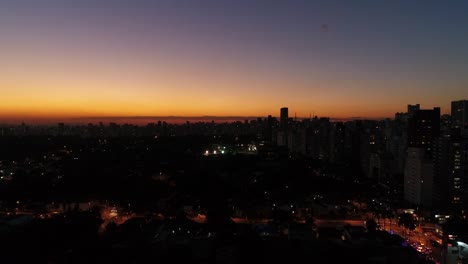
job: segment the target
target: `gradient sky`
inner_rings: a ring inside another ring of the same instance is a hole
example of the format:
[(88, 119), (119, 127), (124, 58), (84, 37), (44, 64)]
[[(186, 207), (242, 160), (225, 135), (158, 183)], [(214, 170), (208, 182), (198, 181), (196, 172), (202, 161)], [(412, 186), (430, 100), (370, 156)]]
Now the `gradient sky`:
[[(165, 1), (133, 0), (1, 0), (0, 8), (0, 121), (15, 120), (101, 116), (214, 116), (278, 116), (280, 107), (286, 106), (299, 116), (319, 115), (338, 118), (355, 117), (392, 117), (395, 112), (405, 111), (407, 104), (420, 103), (423, 108), (441, 107), (443, 113), (449, 113), (451, 100), (468, 99), (468, 1), (381, 1), (377, 0), (341, 1), (279, 1), (271, 0), (193, 1), (171, 0)], [(322, 29), (322, 25), (327, 25), (328, 31)]]

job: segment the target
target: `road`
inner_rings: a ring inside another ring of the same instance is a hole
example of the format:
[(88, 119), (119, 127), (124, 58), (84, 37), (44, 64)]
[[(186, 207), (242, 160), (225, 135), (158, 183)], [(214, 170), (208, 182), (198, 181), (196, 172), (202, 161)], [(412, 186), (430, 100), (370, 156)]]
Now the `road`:
[(317, 227), (342, 227), (346, 225), (357, 226), (364, 226), (365, 228), (365, 221), (361, 220), (339, 220), (321, 219), (315, 219), (315, 221), (314, 221)]
[(418, 226), (409, 236), (407, 229), (406, 231), (405, 228), (398, 226), (396, 217), (395, 219), (390, 219), (380, 220), (379, 223), (383, 229), (393, 234), (397, 234), (404, 238), (420, 252), (430, 256), (436, 263), (441, 263), (441, 247), (435, 247), (431, 245), (430, 240), (440, 242), (441, 239), (437, 237), (432, 234), (425, 232)]

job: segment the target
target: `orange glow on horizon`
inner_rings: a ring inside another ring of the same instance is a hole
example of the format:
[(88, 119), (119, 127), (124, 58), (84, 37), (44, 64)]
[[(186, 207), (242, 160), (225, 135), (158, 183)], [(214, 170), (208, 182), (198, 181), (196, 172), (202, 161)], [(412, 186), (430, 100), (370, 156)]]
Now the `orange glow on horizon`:
[[(387, 117), (392, 118), (396, 112), (405, 112), (407, 104), (419, 103), (428, 108), (440, 106), (443, 112), (449, 110), (449, 102), (455, 98), (425, 97), (412, 91), (408, 85), (397, 88), (412, 98), (410, 103), (396, 93), (384, 94), (378, 89), (369, 89), (369, 87), (381, 87), (387, 89), (394, 85), (380, 83), (373, 79), (368, 82), (350, 82), (346, 75), (321, 75), (319, 68), (310, 69), (311, 75), (299, 75), (282, 68), (264, 71), (251, 68), (244, 63), (227, 60), (221, 63), (213, 59), (200, 63), (197, 59), (177, 58), (161, 56), (153, 60), (122, 55), (120, 62), (99, 54), (87, 54), (87, 56), (67, 55), (56, 56), (52, 50), (43, 54), (30, 57), (24, 54), (17, 57), (11, 55), (0, 63), (4, 76), (0, 81), (2, 100), (0, 104), (0, 122), (45, 122), (45, 120), (72, 120), (78, 118), (110, 117), (159, 116), (180, 116), (190, 118), (205, 116), (267, 117), (268, 115), (279, 116), (279, 108), (287, 105), (291, 117), (306, 118), (312, 115), (337, 119), (360, 118), (378, 119)], [(437, 105), (442, 100), (446, 105)]]

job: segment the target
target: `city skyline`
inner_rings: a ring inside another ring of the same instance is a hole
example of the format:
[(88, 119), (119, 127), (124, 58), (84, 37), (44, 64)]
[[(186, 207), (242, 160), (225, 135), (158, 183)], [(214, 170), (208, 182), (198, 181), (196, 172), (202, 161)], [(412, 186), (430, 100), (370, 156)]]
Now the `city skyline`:
[(233, 117), (237, 118), (279, 116), (279, 107), (289, 106), (290, 116), (307, 117), (314, 115), (336, 119), (367, 118), (371, 119), (392, 118), (396, 112), (405, 112), (407, 104), (419, 103), (424, 108), (441, 107), (441, 114), (449, 114), (451, 101), (466, 99), (468, 63), (468, 29), (467, 4), (462, 2), (442, 3), (427, 1), (379, 3), (368, 1), (350, 3), (345, 1), (318, 2), (298, 1), (286, 2), (240, 1), (210, 1), (194, 4), (190, 2), (142, 1), (138, 3), (127, 1), (74, 2), (47, 0), (38, 4), (25, 1), (5, 1), (0, 4), (0, 65), (3, 75), (0, 81), (1, 98), (0, 119), (2, 123), (73, 121), (106, 117), (110, 119), (165, 117), (197, 118), (206, 116), (220, 118)]

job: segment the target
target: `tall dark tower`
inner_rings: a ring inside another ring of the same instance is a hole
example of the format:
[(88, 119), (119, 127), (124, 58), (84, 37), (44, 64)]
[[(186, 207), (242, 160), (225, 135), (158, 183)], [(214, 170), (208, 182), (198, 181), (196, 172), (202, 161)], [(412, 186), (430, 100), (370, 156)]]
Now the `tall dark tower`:
[(432, 109), (416, 109), (413, 114), (408, 114), (408, 145), (404, 176), (404, 194), (405, 200), (413, 204), (417, 204), (422, 205), (428, 208), (432, 206), (433, 194), (439, 191), (434, 189), (433, 181), (440, 181), (434, 175), (434, 165), (432, 157), (438, 155), (432, 149), (440, 134), (440, 108), (436, 107)]
[(408, 118), (408, 147), (424, 148), (427, 154), (431, 154), (432, 143), (435, 138), (439, 137), (440, 133), (440, 107), (436, 107), (432, 109), (421, 109), (414, 111), (413, 116)]
[(409, 105), (407, 106), (407, 110), (408, 118), (414, 117), (415, 116), (415, 112), (419, 110), (420, 110), (420, 104), (416, 104), (414, 105)]
[(284, 107), (280, 109), (280, 128), (283, 130), (287, 130), (288, 126), (288, 108), (286, 107)]
[(452, 127), (462, 129), (460, 130), (467, 129), (468, 129), (468, 100), (461, 100), (457, 101), (452, 101), (451, 104), (451, 109)]

